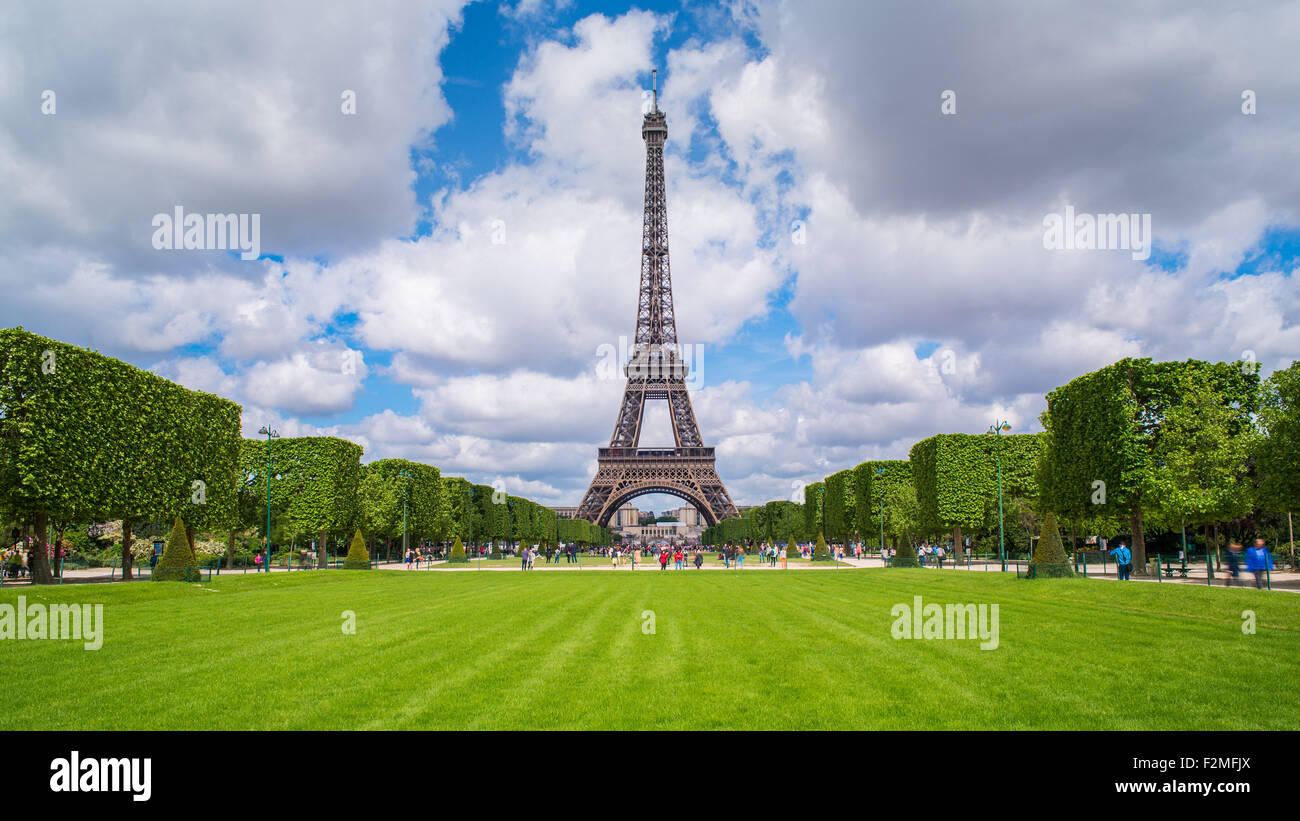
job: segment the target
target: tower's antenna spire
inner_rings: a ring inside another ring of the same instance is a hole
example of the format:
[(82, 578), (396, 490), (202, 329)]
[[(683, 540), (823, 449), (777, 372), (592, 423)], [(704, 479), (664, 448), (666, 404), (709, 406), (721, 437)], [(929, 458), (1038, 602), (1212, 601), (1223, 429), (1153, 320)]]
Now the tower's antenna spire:
[(657, 102), (657, 68), (652, 71), (653, 108), (656, 113), (658, 111)]

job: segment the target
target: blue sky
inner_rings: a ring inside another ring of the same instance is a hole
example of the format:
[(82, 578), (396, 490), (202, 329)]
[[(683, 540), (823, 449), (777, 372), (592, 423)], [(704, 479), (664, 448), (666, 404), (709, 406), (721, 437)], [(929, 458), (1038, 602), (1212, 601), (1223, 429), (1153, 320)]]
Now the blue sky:
[[(0, 211), (0, 320), (102, 351), (242, 404), (246, 435), (269, 421), (287, 435), (337, 434), (363, 444), (367, 460), (400, 455), (552, 504), (576, 504), (610, 433), (622, 383), (599, 378), (598, 351), (634, 331), (644, 153), (639, 134), (641, 93), (657, 67), (668, 124), (669, 220), (679, 335), (705, 351), (695, 411), (733, 498), (758, 503), (868, 458), (904, 458), (912, 443), (936, 432), (983, 431), (996, 417), (1033, 431), (1048, 390), (1124, 356), (1259, 360), (1266, 375), (1300, 351), (1300, 142), (1300, 80), (1293, 68), (1300, 21), (1281, 6), (1235, 16), (1230, 9), (1134, 7), (1117, 0), (1051, 9), (997, 0), (935, 16), (925, 3), (843, 4), (781, 0), (691, 3), (380, 1), (370, 5), (243, 1), (185, 10), (185, 33), (162, 32), (163, 0), (125, 0), (110, 10), (54, 0), (14, 10), (0, 41)], [(181, 203), (189, 210), (261, 213), (264, 257), (252, 263), (226, 252), (159, 252), (148, 246), (150, 216)], [(1122, 251), (1054, 252), (1043, 247), (1043, 217), (1069, 206), (1081, 213), (1150, 213), (1155, 239), (1148, 261)], [(58, 115), (40, 113), (41, 90), (58, 90)], [(356, 91), (357, 116), (340, 116), (340, 90)], [(956, 90), (957, 115), (940, 113), (942, 91)], [(1113, 19), (1147, 39), (1115, 41)], [(1243, 88), (1258, 95), (1257, 113), (1241, 109)]]

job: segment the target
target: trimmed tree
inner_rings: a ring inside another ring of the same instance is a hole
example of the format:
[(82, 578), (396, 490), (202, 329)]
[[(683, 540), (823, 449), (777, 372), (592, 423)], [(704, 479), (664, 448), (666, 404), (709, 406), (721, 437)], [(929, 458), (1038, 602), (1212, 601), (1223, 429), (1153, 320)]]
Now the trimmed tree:
[[(1047, 394), (1048, 409), (1043, 415), (1046, 454), (1038, 473), (1043, 491), (1041, 505), (1074, 522), (1093, 517), (1128, 519), (1135, 575), (1146, 574), (1146, 520), (1154, 515), (1156, 528), (1179, 525), (1161, 505), (1160, 479), (1166, 468), (1160, 448), (1170, 429), (1171, 411), (1187, 401), (1188, 395), (1214, 395), (1229, 410), (1223, 423), (1230, 437), (1248, 429), (1258, 402), (1258, 375), (1235, 363), (1211, 363), (1202, 361), (1154, 362), (1149, 359), (1126, 359), (1075, 379)], [(1221, 480), (1213, 475), (1211, 485), (1221, 485)], [(1180, 415), (1174, 410), (1174, 428)]]
[(819, 533), (812, 558), (812, 561), (830, 561), (831, 557), (823, 534)]
[(468, 560), (463, 544), (459, 536), (457, 536), (454, 541), (448, 561), (450, 563), (466, 563)]
[(826, 477), (823, 484), (823, 531), (830, 536), (831, 541), (835, 543), (844, 543), (853, 526), (848, 509), (848, 483), (852, 474), (851, 470), (843, 470)]
[(805, 486), (803, 510), (804, 517), (803, 526), (803, 535), (810, 539), (823, 531), (823, 500), (825, 487), (824, 482), (817, 482)]
[(356, 530), (343, 565), (344, 570), (370, 570), (370, 559), (360, 530)]
[(1073, 567), (1064, 550), (1054, 514), (1049, 511), (1044, 518), (1039, 542), (1031, 562), (1036, 577), (1045, 578), (1071, 577), (1075, 575)]
[(200, 577), (197, 562), (191, 548), (186, 529), (180, 517), (176, 517), (171, 531), (166, 541), (163, 557), (155, 568), (151, 577), (153, 581), (199, 581)]
[[(345, 532), (358, 522), (362, 447), (350, 441), (324, 436), (275, 439), (270, 444), (270, 472), (273, 477), (270, 490), (272, 511), (278, 512), (275, 522), (290, 533), (311, 534), (319, 538), (318, 567), (324, 567), (326, 560), (325, 544), (329, 532)], [(266, 491), (267, 441), (250, 439), (243, 442), (241, 461), (245, 484)], [(265, 520), (259, 517), (258, 524), (265, 528)]]
[(904, 538), (900, 540), (891, 564), (892, 567), (919, 567), (919, 563), (917, 555), (913, 546), (909, 538)]
[(787, 559), (792, 559), (799, 558), (800, 554), (794, 540), (793, 536), (790, 536), (786, 547), (786, 555)]
[(949, 530), (952, 534), (956, 559), (964, 556), (963, 530), (998, 530), (998, 467), (1000, 462), (1004, 508), (1009, 500), (1017, 497), (1032, 500), (1038, 496), (1036, 477), (1040, 434), (1000, 435), (939, 434), (916, 443), (909, 453), (921, 525), (928, 531)]
[[(116, 518), (126, 523), (180, 517), (192, 526), (213, 530), (233, 524), (241, 408), (233, 402), (185, 388), (113, 358), (15, 328), (0, 330), (0, 506), (24, 524), (30, 522), (35, 533), (30, 570), (34, 583), (53, 583), (46, 541), (50, 522), (98, 522)], [(131, 535), (123, 530), (124, 577), (129, 577)]]
[(1300, 451), (1300, 360), (1285, 369), (1275, 371), (1263, 388), (1259, 415), (1265, 436), (1256, 441), (1256, 460), (1259, 483), (1259, 500), (1262, 508), (1276, 512), (1300, 511), (1300, 460), (1295, 457)]

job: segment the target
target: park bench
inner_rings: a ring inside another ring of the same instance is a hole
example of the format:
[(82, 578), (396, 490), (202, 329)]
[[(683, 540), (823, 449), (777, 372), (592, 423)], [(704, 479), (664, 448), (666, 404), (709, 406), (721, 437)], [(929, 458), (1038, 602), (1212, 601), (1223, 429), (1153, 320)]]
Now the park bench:
[(1180, 578), (1188, 578), (1189, 567), (1182, 565), (1171, 565), (1166, 565), (1164, 569), (1166, 578), (1174, 578), (1176, 574)]

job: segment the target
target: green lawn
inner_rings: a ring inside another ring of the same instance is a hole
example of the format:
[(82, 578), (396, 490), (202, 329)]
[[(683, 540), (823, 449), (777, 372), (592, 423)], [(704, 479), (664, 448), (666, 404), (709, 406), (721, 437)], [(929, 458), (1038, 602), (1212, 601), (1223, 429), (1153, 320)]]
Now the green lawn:
[[(420, 570), (432, 569), (497, 568), (519, 569), (522, 561), (518, 556), (506, 559), (471, 559), (465, 564), (451, 564), (441, 561), (435, 562), (431, 569), (424, 560), (420, 564)], [(614, 570), (610, 557), (583, 556), (580, 565), (584, 569)], [(547, 563), (544, 556), (536, 559), (534, 569), (561, 568), (577, 570), (580, 563), (571, 564), (562, 558), (558, 563)], [(725, 562), (717, 560), (717, 552), (703, 554), (702, 568), (725, 568)], [(745, 557), (744, 570), (764, 565), (762, 558), (752, 554)], [(658, 568), (658, 558), (644, 553), (638, 563), (638, 568), (651, 565)], [(806, 565), (813, 564), (810, 559), (792, 558), (787, 560), (789, 565)], [(618, 569), (626, 572), (631, 570), (631, 558), (625, 555)], [(693, 554), (686, 557), (686, 569), (694, 571)], [(667, 570), (675, 570), (671, 557)], [(834, 567), (835, 561), (831, 560), (825, 564)], [(394, 565), (405, 564), (393, 561)], [(778, 559), (777, 568), (781, 567)]]
[[(335, 571), (225, 576), (202, 585), (146, 583), (0, 589), (0, 602), (103, 602), (106, 627), (102, 650), (87, 651), (74, 641), (0, 640), (0, 684), (6, 696), (0, 729), (377, 728), (881, 728), (1298, 729), (1293, 690), (1300, 677), (1300, 595), (1245, 590), (1080, 580), (1034, 582), (983, 573), (880, 569), (775, 573), (431, 573)], [(1000, 647), (984, 652), (977, 641), (893, 640), (890, 609), (917, 594), (928, 603), (999, 604)], [(1243, 636), (1241, 612), (1249, 607), (1257, 614), (1258, 634)], [(341, 613), (355, 611), (357, 635), (343, 635)], [(656, 634), (642, 634), (644, 610), (654, 610)]]

